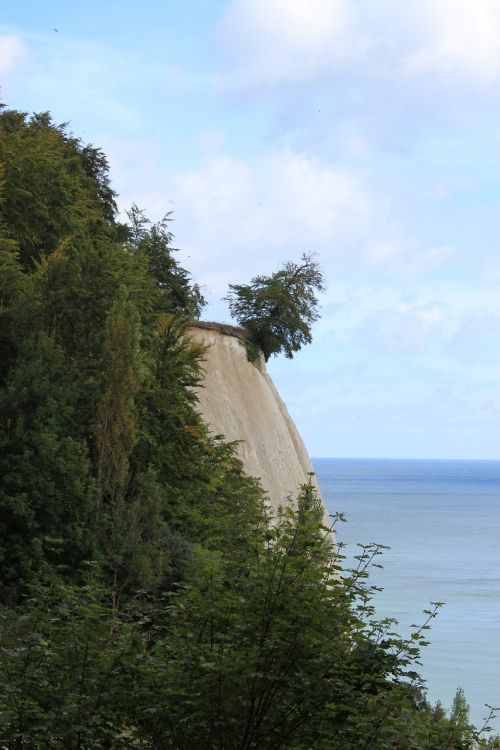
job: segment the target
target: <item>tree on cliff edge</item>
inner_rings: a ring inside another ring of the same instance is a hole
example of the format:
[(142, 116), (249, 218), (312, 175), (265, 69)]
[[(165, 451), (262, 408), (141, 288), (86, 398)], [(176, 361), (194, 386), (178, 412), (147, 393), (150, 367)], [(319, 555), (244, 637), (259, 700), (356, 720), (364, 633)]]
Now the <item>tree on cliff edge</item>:
[(289, 358), (293, 358), (295, 353), (312, 340), (311, 324), (319, 318), (317, 292), (324, 291), (323, 277), (318, 265), (311, 255), (303, 253), (300, 263), (288, 262), (270, 276), (255, 276), (248, 285), (231, 284), (229, 293), (225, 299), (229, 304), (231, 314), (247, 331), (252, 342), (260, 347), (267, 361), (271, 355), (276, 355), (282, 352)]

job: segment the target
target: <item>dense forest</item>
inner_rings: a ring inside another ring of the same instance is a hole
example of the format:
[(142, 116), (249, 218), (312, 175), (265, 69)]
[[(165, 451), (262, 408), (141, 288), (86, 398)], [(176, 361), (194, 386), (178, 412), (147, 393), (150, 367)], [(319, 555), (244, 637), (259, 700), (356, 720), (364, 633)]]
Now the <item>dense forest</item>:
[(153, 224), (136, 205), (120, 222), (104, 154), (53, 123), (47, 113), (30, 116), (3, 107), (0, 118), (0, 745), (8, 750), (128, 748), (195, 750), (378, 750), (499, 748), (499, 738), (483, 739), (469, 722), (465, 696), (458, 690), (451, 714), (428, 703), (418, 672), (418, 659), (436, 608), (407, 640), (397, 635), (394, 620), (376, 620), (368, 571), (382, 550), (376, 544), (360, 548), (355, 571), (343, 569), (341, 550), (334, 549), (312, 486), (304, 484), (293, 503), (271, 518), (260, 483), (245, 474), (232, 444), (210, 435), (197, 412), (193, 387), (201, 378), (203, 349), (188, 339), (187, 325), (200, 314), (204, 300), (190, 275), (177, 261), (168, 219)]

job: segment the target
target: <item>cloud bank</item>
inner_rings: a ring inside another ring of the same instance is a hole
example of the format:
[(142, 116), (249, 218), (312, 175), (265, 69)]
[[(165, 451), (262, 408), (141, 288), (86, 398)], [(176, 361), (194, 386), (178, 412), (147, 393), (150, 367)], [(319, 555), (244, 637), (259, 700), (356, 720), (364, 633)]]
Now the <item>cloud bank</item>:
[(422, 75), (448, 83), (465, 78), (482, 85), (489, 85), (497, 81), (500, 75), (500, 7), (495, 0), (410, 0), (402, 4), (399, 0), (374, 0), (369, 4), (353, 0), (252, 0), (231, 0), (225, 7), (219, 26), (219, 39), (231, 69), (226, 82), (233, 86), (271, 86), (291, 80), (309, 81), (326, 70), (331, 73), (354, 68), (369, 74), (412, 76)]

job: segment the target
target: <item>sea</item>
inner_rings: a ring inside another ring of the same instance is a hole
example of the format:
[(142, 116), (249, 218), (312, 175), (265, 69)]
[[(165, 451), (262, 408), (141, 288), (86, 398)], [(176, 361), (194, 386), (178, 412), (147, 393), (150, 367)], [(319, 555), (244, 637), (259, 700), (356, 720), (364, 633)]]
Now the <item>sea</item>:
[[(445, 602), (429, 631), (430, 645), (422, 650), (420, 673), (426, 681), (429, 700), (434, 703), (438, 700), (449, 710), (457, 687), (462, 687), (471, 710), (471, 720), (479, 729), (487, 712), (485, 704), (500, 707), (500, 461), (398, 460), (316, 458), (313, 464), (329, 513), (343, 512), (348, 522), (337, 525), (337, 539), (345, 544), (346, 566), (360, 550), (356, 545), (374, 542), (389, 547), (378, 560), (384, 569), (372, 569), (371, 581), (383, 589), (374, 599), (377, 615), (395, 617), (399, 623), (397, 630), (402, 635), (409, 635), (412, 623), (422, 624), (430, 602)], [(500, 717), (490, 725), (500, 734)]]

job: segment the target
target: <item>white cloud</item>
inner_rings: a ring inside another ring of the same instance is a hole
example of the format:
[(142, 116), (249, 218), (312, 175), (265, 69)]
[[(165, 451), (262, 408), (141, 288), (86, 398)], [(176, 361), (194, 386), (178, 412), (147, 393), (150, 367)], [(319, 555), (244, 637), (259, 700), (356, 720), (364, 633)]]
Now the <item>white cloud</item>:
[(188, 237), (188, 244), (196, 254), (196, 261), (202, 274), (211, 265), (224, 261), (226, 267), (244, 274), (268, 270), (281, 262), (308, 250), (317, 251), (325, 262), (341, 259), (345, 251), (345, 239), (352, 227), (366, 226), (370, 221), (373, 209), (369, 190), (361, 175), (324, 165), (299, 153), (286, 149), (276, 149), (266, 153), (254, 162), (223, 156), (209, 159), (201, 169), (180, 175), (170, 183), (176, 206), (178, 236)]
[(447, 316), (445, 308), (440, 304), (435, 303), (425, 304), (412, 304), (405, 302), (399, 302), (391, 307), (376, 313), (368, 318), (360, 330), (361, 335), (369, 345), (377, 350), (383, 350), (389, 353), (399, 355), (420, 355), (428, 350), (442, 334)]
[(366, 253), (367, 267), (391, 267), (395, 270), (418, 273), (441, 266), (450, 260), (455, 254), (455, 248), (449, 245), (426, 246), (422, 240), (418, 240), (405, 236), (405, 232), (402, 226), (399, 230), (390, 227), (387, 235), (374, 236), (372, 242), (368, 245)]
[(5, 77), (15, 70), (20, 63), (25, 60), (28, 54), (28, 49), (25, 43), (20, 37), (12, 35), (0, 35), (0, 76)]
[(480, 370), (500, 361), (500, 305), (496, 283), (492, 281), (479, 287), (466, 281), (452, 283), (427, 278), (402, 281), (401, 277), (391, 283), (379, 283), (354, 277), (351, 282), (333, 280), (324, 301), (323, 317), (316, 326), (316, 338), (319, 346), (331, 342), (355, 345), (367, 356), (374, 351), (397, 356), (415, 355), (423, 359), (428, 358), (428, 366), (446, 370), (450, 379), (456, 377), (456, 356), (467, 363), (467, 368)]
[(412, 340), (416, 353), (425, 351), (439, 339), (448, 338), (453, 335), (465, 311), (459, 306), (462, 288), (448, 289), (438, 284), (429, 286), (428, 280), (407, 280), (403, 287), (401, 278), (391, 283), (361, 280), (354, 276), (351, 283), (333, 281), (328, 292), (323, 318), (317, 325), (317, 335), (323, 340), (351, 341), (356, 340), (367, 350), (378, 349), (405, 354), (412, 351)]
[(424, 32), (419, 45), (414, 51), (409, 53), (406, 59), (406, 67), (410, 72), (440, 74), (446, 77), (467, 77), (484, 84), (492, 83), (500, 74), (500, 3), (496, 0), (420, 0), (413, 10), (413, 15), (418, 14)]
[(426, 75), (433, 83), (468, 79), (475, 83), (490, 84), (500, 77), (500, 3), (496, 0), (402, 0), (372, 0), (369, 4), (360, 0), (235, 0), (230, 0), (225, 7), (219, 26), (219, 42), (230, 63), (223, 77), (227, 84), (240, 87), (267, 86), (288, 81), (312, 82), (324, 71), (334, 74), (354, 65), (371, 76), (410, 77)]
[(360, 54), (363, 46), (361, 39), (354, 31), (356, 27), (356, 14), (352, 0), (251, 0), (232, 0), (225, 8), (219, 27), (219, 39), (233, 69), (232, 80), (243, 84), (271, 83), (287, 80), (304, 80), (315, 74), (330, 63), (355, 58)]

